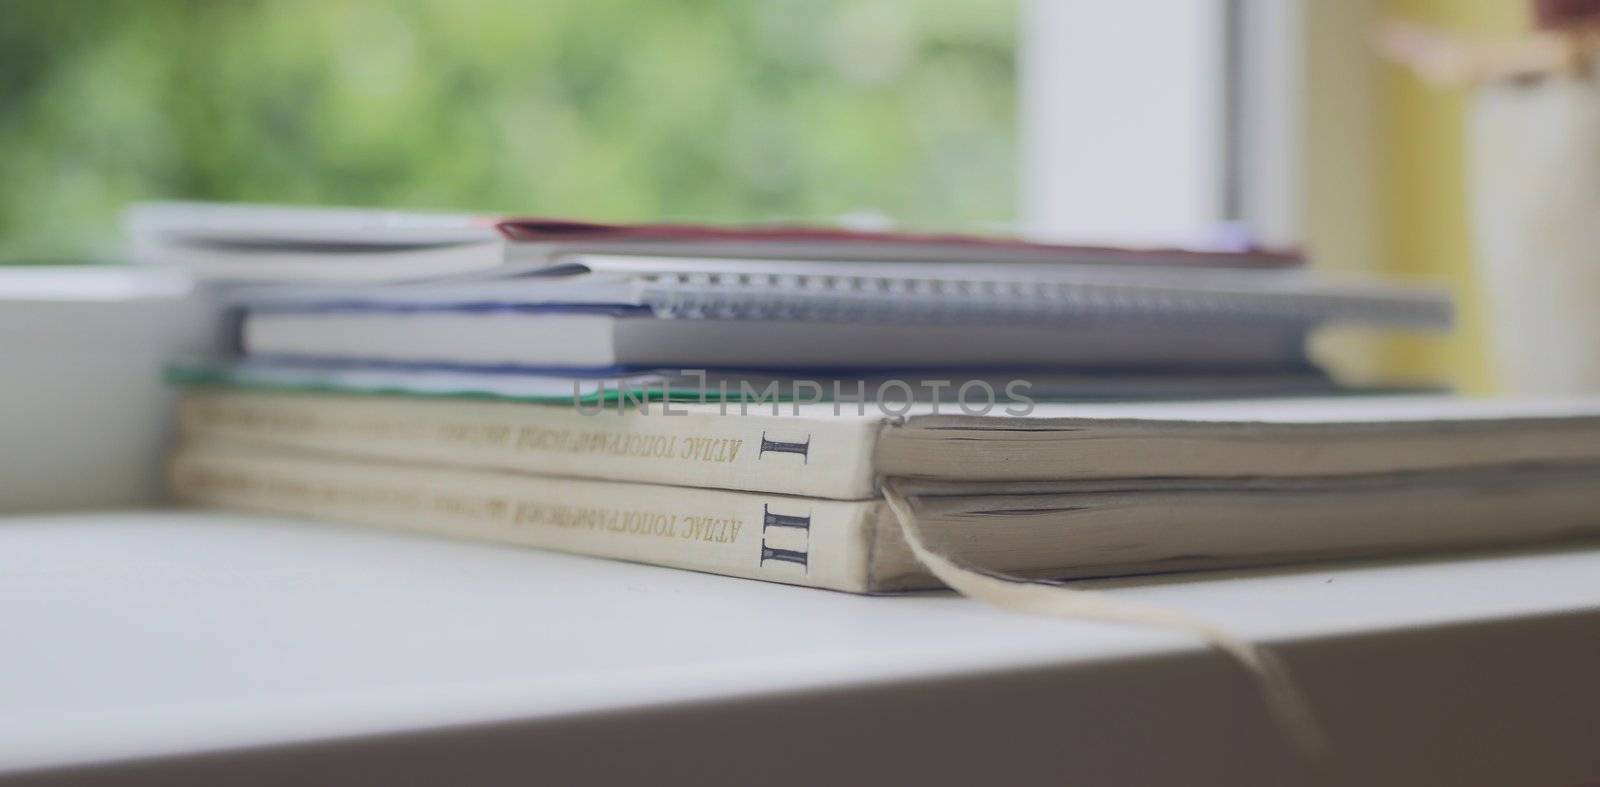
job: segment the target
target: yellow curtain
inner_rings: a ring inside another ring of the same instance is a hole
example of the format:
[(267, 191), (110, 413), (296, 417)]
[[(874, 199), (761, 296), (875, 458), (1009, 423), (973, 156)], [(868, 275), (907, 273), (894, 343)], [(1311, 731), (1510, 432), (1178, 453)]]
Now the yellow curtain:
[[(1429, 87), (1401, 68), (1385, 64), (1382, 74), (1381, 167), (1382, 214), (1380, 240), (1383, 267), (1391, 274), (1447, 282), (1455, 289), (1460, 309), (1458, 329), (1449, 340), (1397, 339), (1382, 348), (1381, 366), (1387, 373), (1406, 378), (1448, 380), (1467, 392), (1488, 392), (1495, 386), (1487, 360), (1481, 298), (1472, 275), (1464, 141), (1466, 93)], [(1384, 16), (1435, 25), (1470, 35), (1506, 36), (1529, 28), (1528, 5), (1520, 0), (1383, 0), (1380, 7)]]

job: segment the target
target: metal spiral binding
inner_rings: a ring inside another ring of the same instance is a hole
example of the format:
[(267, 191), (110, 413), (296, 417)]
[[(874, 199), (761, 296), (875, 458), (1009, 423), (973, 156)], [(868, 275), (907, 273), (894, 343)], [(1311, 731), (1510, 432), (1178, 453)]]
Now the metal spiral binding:
[(1391, 302), (1340, 294), (1216, 291), (1102, 283), (977, 280), (751, 273), (667, 273), (642, 276), (643, 301), (661, 318), (689, 319), (845, 321), (870, 323), (1015, 321), (1049, 322), (1128, 318), (1167, 321), (1243, 319), (1310, 324), (1332, 319), (1358, 319), (1394, 325), (1433, 325), (1441, 316), (1410, 301)]

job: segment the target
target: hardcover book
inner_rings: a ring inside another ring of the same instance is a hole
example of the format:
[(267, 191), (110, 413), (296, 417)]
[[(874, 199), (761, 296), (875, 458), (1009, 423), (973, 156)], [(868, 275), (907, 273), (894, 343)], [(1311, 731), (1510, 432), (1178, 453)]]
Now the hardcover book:
[(875, 497), (881, 477), (946, 486), (978, 483), (988, 489), (1035, 491), (1059, 482), (1092, 479), (1253, 479), (1376, 476), (1486, 468), (1600, 463), (1600, 400), (1475, 400), (1444, 396), (1349, 396), (1227, 400), (1078, 403), (996, 403), (985, 414), (969, 414), (961, 403), (744, 401), (667, 403), (618, 400), (588, 404), (544, 404), (449, 397), (265, 392), (231, 387), (197, 386), (184, 391), (179, 429), (186, 438), (226, 440), (352, 458), (857, 500)]

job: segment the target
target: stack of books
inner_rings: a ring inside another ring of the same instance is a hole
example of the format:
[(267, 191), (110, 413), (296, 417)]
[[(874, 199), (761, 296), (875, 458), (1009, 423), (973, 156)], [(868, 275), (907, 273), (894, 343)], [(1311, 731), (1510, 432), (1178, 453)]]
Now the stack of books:
[(1337, 285), (1307, 273), (1293, 256), (1256, 250), (1192, 251), (1083, 248), (996, 239), (784, 228), (644, 226), (232, 206), (157, 204), (132, 210), (128, 225), (138, 256), (228, 282), (235, 356), (179, 365), (181, 441), (171, 463), (171, 490), (182, 500), (545, 548), (859, 593), (938, 587), (926, 549), (1004, 574), (1065, 579), (1525, 543), (1600, 534), (1600, 402), (1493, 401), (1343, 390), (1306, 358), (1306, 337), (1330, 323), (1433, 330), (1449, 324), (1446, 299), (1382, 284)]

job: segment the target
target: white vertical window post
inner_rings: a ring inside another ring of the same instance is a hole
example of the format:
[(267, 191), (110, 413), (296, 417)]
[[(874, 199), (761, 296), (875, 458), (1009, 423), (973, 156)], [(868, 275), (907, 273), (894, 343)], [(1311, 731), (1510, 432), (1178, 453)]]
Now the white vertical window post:
[(1022, 221), (1027, 228), (1054, 236), (1128, 243), (1188, 242), (1215, 239), (1228, 225), (1244, 225), (1253, 239), (1274, 244), (1293, 243), (1299, 238), (1299, 185), (1300, 85), (1298, 0), (1128, 0), (1111, 4), (1086, 0), (1024, 0), (1020, 40), (1021, 178)]

